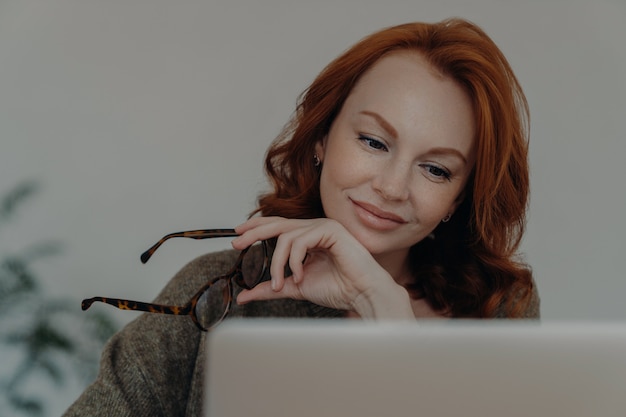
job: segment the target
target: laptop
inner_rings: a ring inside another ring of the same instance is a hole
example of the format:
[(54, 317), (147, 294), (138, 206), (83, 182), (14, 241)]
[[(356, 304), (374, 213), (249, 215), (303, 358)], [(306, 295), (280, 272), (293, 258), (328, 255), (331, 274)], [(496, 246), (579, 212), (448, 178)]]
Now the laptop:
[(369, 322), (358, 320), (234, 319), (223, 323), (209, 335), (208, 368), (205, 389), (205, 415), (209, 417), (278, 416), (321, 417), (378, 417), (395, 416), (448, 417), (455, 416), (474, 417), (583, 417), (626, 416), (626, 323), (489, 321), (436, 321), (423, 323), (389, 322)]

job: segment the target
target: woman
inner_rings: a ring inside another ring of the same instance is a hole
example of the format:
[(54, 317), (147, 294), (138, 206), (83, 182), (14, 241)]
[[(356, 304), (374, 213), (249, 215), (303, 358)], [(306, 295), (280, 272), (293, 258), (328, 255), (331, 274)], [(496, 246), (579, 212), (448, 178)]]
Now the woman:
[[(260, 239), (274, 241), (269, 280), (239, 292), (230, 316), (346, 317), (412, 319), (430, 317), (505, 317), (538, 318), (538, 300), (530, 270), (515, 258), (524, 227), (529, 184), (525, 122), (528, 114), (525, 98), (505, 58), (489, 38), (478, 27), (459, 19), (433, 24), (413, 23), (386, 29), (365, 38), (332, 62), (304, 93), (291, 122), (267, 153), (266, 168), (274, 190), (260, 197), (256, 216), (237, 227), (233, 247), (241, 251)], [(191, 320), (179, 320), (156, 314), (146, 314), (112, 338), (104, 351), (99, 379), (76, 402), (66, 415), (200, 415), (206, 333), (199, 332)], [(188, 300), (209, 277), (221, 275), (231, 267), (239, 252), (228, 251), (201, 257), (188, 265), (172, 280), (157, 300), (163, 304)], [(262, 262), (261, 252), (249, 252), (253, 263)]]

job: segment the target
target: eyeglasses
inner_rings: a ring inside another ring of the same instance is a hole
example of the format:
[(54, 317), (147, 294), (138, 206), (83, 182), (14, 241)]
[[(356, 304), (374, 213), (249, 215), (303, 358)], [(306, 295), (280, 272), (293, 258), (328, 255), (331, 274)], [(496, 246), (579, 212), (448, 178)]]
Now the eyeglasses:
[[(200, 330), (209, 331), (218, 324), (228, 315), (233, 299), (233, 283), (245, 289), (250, 289), (260, 283), (264, 276), (269, 264), (269, 253), (266, 241), (261, 241), (241, 251), (233, 267), (224, 275), (212, 278), (183, 306), (172, 306), (147, 303), (136, 301), (104, 297), (95, 297), (83, 300), (80, 306), (84, 312), (95, 302), (102, 302), (116, 307), (123, 310), (130, 310), (173, 315), (188, 315)], [(202, 239), (232, 237), (238, 236), (234, 229), (205, 229), (172, 233), (165, 236), (141, 255), (141, 262), (146, 263), (163, 243), (170, 238), (181, 237), (196, 239)], [(253, 256), (246, 257), (247, 251), (259, 245), (263, 253), (263, 262), (252, 262)]]

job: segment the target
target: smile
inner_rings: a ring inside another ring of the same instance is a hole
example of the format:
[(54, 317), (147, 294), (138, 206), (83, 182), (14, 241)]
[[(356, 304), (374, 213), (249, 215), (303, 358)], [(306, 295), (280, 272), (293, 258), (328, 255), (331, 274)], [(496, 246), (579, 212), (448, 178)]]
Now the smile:
[(369, 227), (380, 230), (390, 230), (398, 227), (408, 222), (405, 219), (393, 213), (382, 210), (375, 206), (361, 201), (350, 200), (353, 204), (357, 215), (361, 221), (363, 223)]

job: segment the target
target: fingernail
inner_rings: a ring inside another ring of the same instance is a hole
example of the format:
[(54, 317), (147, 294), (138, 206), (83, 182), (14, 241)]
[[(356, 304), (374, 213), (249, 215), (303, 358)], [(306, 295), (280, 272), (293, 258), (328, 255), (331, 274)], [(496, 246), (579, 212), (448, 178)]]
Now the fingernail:
[(236, 303), (239, 305), (243, 305), (247, 303), (247, 302), (244, 298), (242, 301), (241, 293), (236, 299)]

